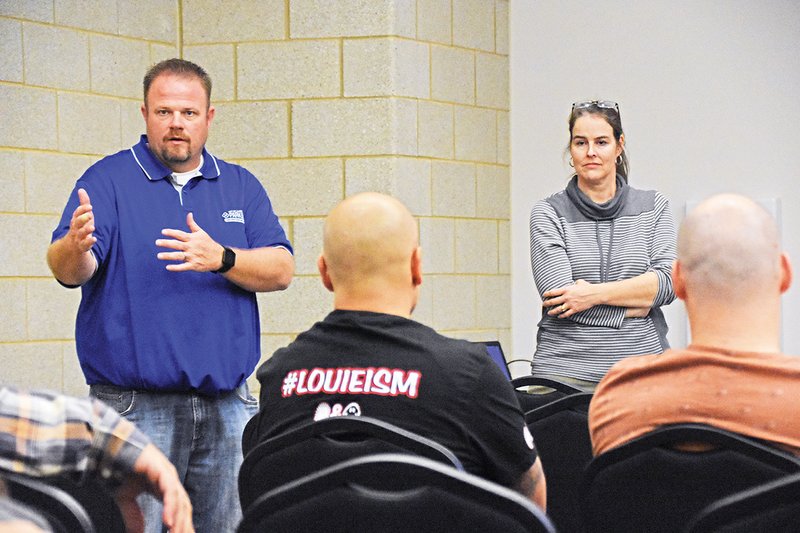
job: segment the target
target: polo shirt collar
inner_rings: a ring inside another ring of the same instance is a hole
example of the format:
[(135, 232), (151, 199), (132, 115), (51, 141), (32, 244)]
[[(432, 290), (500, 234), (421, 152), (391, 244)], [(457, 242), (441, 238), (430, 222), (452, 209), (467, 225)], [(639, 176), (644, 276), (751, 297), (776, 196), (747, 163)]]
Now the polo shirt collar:
[[(173, 171), (164, 165), (152, 152), (149, 148), (146, 134), (141, 135), (139, 143), (133, 146), (131, 150), (135, 160), (150, 181), (154, 181), (166, 178), (171, 175)], [(216, 158), (212, 155), (203, 146), (203, 164), (199, 171), (204, 179), (214, 179), (220, 176), (220, 171)]]

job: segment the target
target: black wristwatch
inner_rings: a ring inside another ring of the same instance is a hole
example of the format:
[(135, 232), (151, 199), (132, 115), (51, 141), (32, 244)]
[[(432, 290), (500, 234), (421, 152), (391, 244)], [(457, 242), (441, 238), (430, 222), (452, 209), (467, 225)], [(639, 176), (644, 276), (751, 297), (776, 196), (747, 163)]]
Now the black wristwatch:
[(236, 258), (235, 252), (231, 248), (225, 247), (224, 248), (222, 259), (222, 263), (221, 267), (217, 270), (213, 271), (215, 273), (224, 273), (231, 269), (234, 266)]

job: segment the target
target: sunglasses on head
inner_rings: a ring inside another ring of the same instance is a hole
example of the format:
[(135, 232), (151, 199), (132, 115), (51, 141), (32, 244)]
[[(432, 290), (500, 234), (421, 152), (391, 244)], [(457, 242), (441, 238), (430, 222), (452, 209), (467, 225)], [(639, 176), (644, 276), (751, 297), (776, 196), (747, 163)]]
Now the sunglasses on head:
[(576, 102), (572, 104), (572, 110), (589, 108), (594, 107), (606, 109), (611, 109), (615, 110), (618, 116), (620, 115), (619, 107), (617, 103), (612, 101), (604, 100), (591, 100), (589, 101)]

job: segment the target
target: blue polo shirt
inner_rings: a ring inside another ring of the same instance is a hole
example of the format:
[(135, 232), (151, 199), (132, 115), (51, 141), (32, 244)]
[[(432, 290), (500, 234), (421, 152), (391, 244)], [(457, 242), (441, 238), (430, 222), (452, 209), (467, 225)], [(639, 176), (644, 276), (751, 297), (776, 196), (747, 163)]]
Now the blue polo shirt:
[(79, 360), (88, 384), (108, 384), (126, 388), (169, 391), (196, 391), (211, 395), (237, 388), (253, 370), (260, 357), (260, 323), (255, 294), (227, 281), (223, 276), (208, 272), (167, 272), (167, 262), (157, 259), (157, 253), (168, 250), (154, 245), (164, 227), (189, 231), (185, 219), (190, 211), (198, 225), (220, 244), (236, 248), (283, 247), (293, 251), (263, 186), (254, 175), (242, 167), (217, 159), (204, 149), (201, 174), (184, 185), (181, 197), (168, 179), (171, 173), (150, 151), (144, 134), (138, 145), (107, 157), (90, 167), (77, 182), (51, 240), (57, 240), (67, 233), (72, 215), (79, 204), (77, 188), (86, 189), (94, 211), (97, 241), (92, 249), (100, 265), (92, 278), (82, 286), (82, 297), (76, 321), (76, 343)]

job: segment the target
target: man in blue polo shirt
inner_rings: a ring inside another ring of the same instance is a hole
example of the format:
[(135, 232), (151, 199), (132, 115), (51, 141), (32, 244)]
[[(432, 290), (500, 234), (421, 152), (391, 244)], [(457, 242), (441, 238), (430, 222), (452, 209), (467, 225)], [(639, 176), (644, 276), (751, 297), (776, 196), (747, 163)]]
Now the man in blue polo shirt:
[[(241, 458), (240, 439), (244, 425), (257, 409), (257, 401), (248, 394), (245, 381), (260, 358), (259, 316), (254, 292), (281, 290), (289, 286), (294, 270), (293, 252), (262, 185), (248, 170), (213, 157), (204, 147), (215, 110), (210, 104), (211, 81), (204, 69), (186, 60), (170, 59), (154, 65), (144, 77), (144, 102), (141, 108), (147, 132), (136, 146), (98, 161), (76, 182), (46, 256), (55, 278), (66, 287), (82, 287), (82, 298), (76, 321), (76, 343), (79, 360), (92, 394), (110, 404), (145, 431), (175, 465), (194, 503), (194, 522), (199, 531), (228, 531), (234, 529), (240, 517), (236, 481)], [(143, 503), (148, 531), (162, 531), (158, 503), (153, 499)]]

